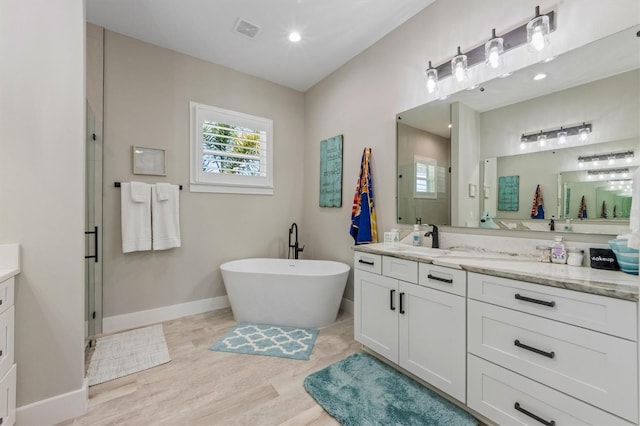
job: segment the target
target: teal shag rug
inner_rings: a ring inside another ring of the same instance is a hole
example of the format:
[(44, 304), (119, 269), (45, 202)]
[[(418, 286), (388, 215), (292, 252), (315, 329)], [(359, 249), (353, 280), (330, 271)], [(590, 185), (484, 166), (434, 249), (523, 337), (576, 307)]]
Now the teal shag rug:
[(305, 328), (259, 324), (238, 323), (235, 327), (218, 340), (209, 349), (215, 351), (232, 352), (237, 353), (280, 357), (301, 360), (309, 360), (319, 330), (312, 328)]
[(479, 424), (474, 417), (422, 385), (366, 353), (356, 353), (306, 377), (304, 381), (304, 388), (327, 412), (343, 425), (348, 426), (398, 425), (449, 425), (462, 426)]

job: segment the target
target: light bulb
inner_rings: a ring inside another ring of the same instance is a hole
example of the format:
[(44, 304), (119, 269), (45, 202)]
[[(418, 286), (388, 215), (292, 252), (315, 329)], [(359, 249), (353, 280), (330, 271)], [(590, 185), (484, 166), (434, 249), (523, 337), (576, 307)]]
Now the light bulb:
[(504, 61), (502, 55), (504, 51), (504, 46), (502, 38), (496, 36), (495, 29), (492, 29), (492, 37), (485, 45), (485, 62), (493, 69), (500, 68)]
[(583, 127), (579, 129), (579, 140), (584, 143), (585, 142), (587, 142), (589, 138), (589, 128), (587, 127)]
[(608, 164), (611, 165), (615, 164), (615, 159), (612, 157), (610, 157), (608, 161)]
[(579, 166), (580, 168), (584, 167), (584, 163), (583, 161), (579, 161)]
[(561, 129), (562, 130), (557, 133), (558, 144), (565, 144), (567, 141), (567, 132)]
[(543, 33), (541, 28), (538, 27), (533, 30), (532, 36), (531, 45), (535, 50), (539, 51), (543, 50), (545, 46), (545, 42)]
[(631, 163), (632, 159), (631, 157), (627, 157), (626, 160), (627, 163)]
[(526, 146), (525, 142), (521, 142), (520, 147), (521, 150), (523, 150), (527, 147)]
[(540, 147), (544, 147), (546, 145), (546, 141), (547, 139), (546, 135), (541, 133), (537, 138), (537, 140), (539, 144)]
[(526, 27), (527, 35), (527, 42), (530, 49), (535, 52), (542, 52), (549, 43), (548, 38), (550, 31), (549, 17), (546, 15), (540, 15), (539, 5), (535, 10), (536, 16), (531, 20), (529, 22)]
[(455, 74), (456, 81), (460, 82), (464, 81), (465, 77), (465, 71), (461, 63), (456, 64), (454, 75)]
[(459, 46), (458, 51), (456, 56), (452, 59), (451, 63), (452, 73), (458, 83), (463, 82), (467, 77), (467, 56), (462, 54)]
[(599, 161), (597, 160), (596, 160), (593, 162), (594, 166), (598, 166), (599, 165)]
[(429, 63), (429, 68), (425, 71), (426, 79), (426, 84), (428, 93), (430, 94), (435, 92), (437, 88), (437, 82), (438, 78), (436, 69), (432, 67), (431, 62), (430, 60)]

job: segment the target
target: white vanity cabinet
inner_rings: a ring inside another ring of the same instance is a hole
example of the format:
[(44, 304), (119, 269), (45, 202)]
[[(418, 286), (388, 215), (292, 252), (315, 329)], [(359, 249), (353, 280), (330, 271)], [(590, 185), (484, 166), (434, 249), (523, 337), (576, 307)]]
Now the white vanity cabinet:
[(354, 329), (355, 339), (377, 353), (451, 396), (464, 403), (466, 399), (466, 351), (465, 347), (466, 325), (466, 272), (387, 256), (356, 252), (354, 280), (355, 290), (355, 302)]
[(499, 424), (592, 424), (596, 425), (633, 424), (638, 423), (638, 381), (637, 306), (634, 302), (469, 272), (468, 277), (467, 335), (468, 343), (468, 406)]

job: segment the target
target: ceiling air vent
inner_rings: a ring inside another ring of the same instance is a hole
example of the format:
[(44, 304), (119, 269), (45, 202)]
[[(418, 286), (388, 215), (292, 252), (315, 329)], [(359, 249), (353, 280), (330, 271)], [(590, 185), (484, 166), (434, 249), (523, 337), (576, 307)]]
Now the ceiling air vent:
[(248, 38), (253, 39), (260, 33), (261, 29), (258, 25), (252, 23), (242, 18), (238, 18), (234, 27), (234, 31)]

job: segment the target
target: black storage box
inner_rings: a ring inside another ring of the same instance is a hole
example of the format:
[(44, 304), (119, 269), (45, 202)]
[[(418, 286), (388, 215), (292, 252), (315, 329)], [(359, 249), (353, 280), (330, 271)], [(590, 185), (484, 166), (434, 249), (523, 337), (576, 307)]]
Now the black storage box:
[(614, 253), (611, 249), (589, 248), (590, 256), (590, 264), (591, 268), (599, 269), (612, 270), (619, 270), (620, 268)]

